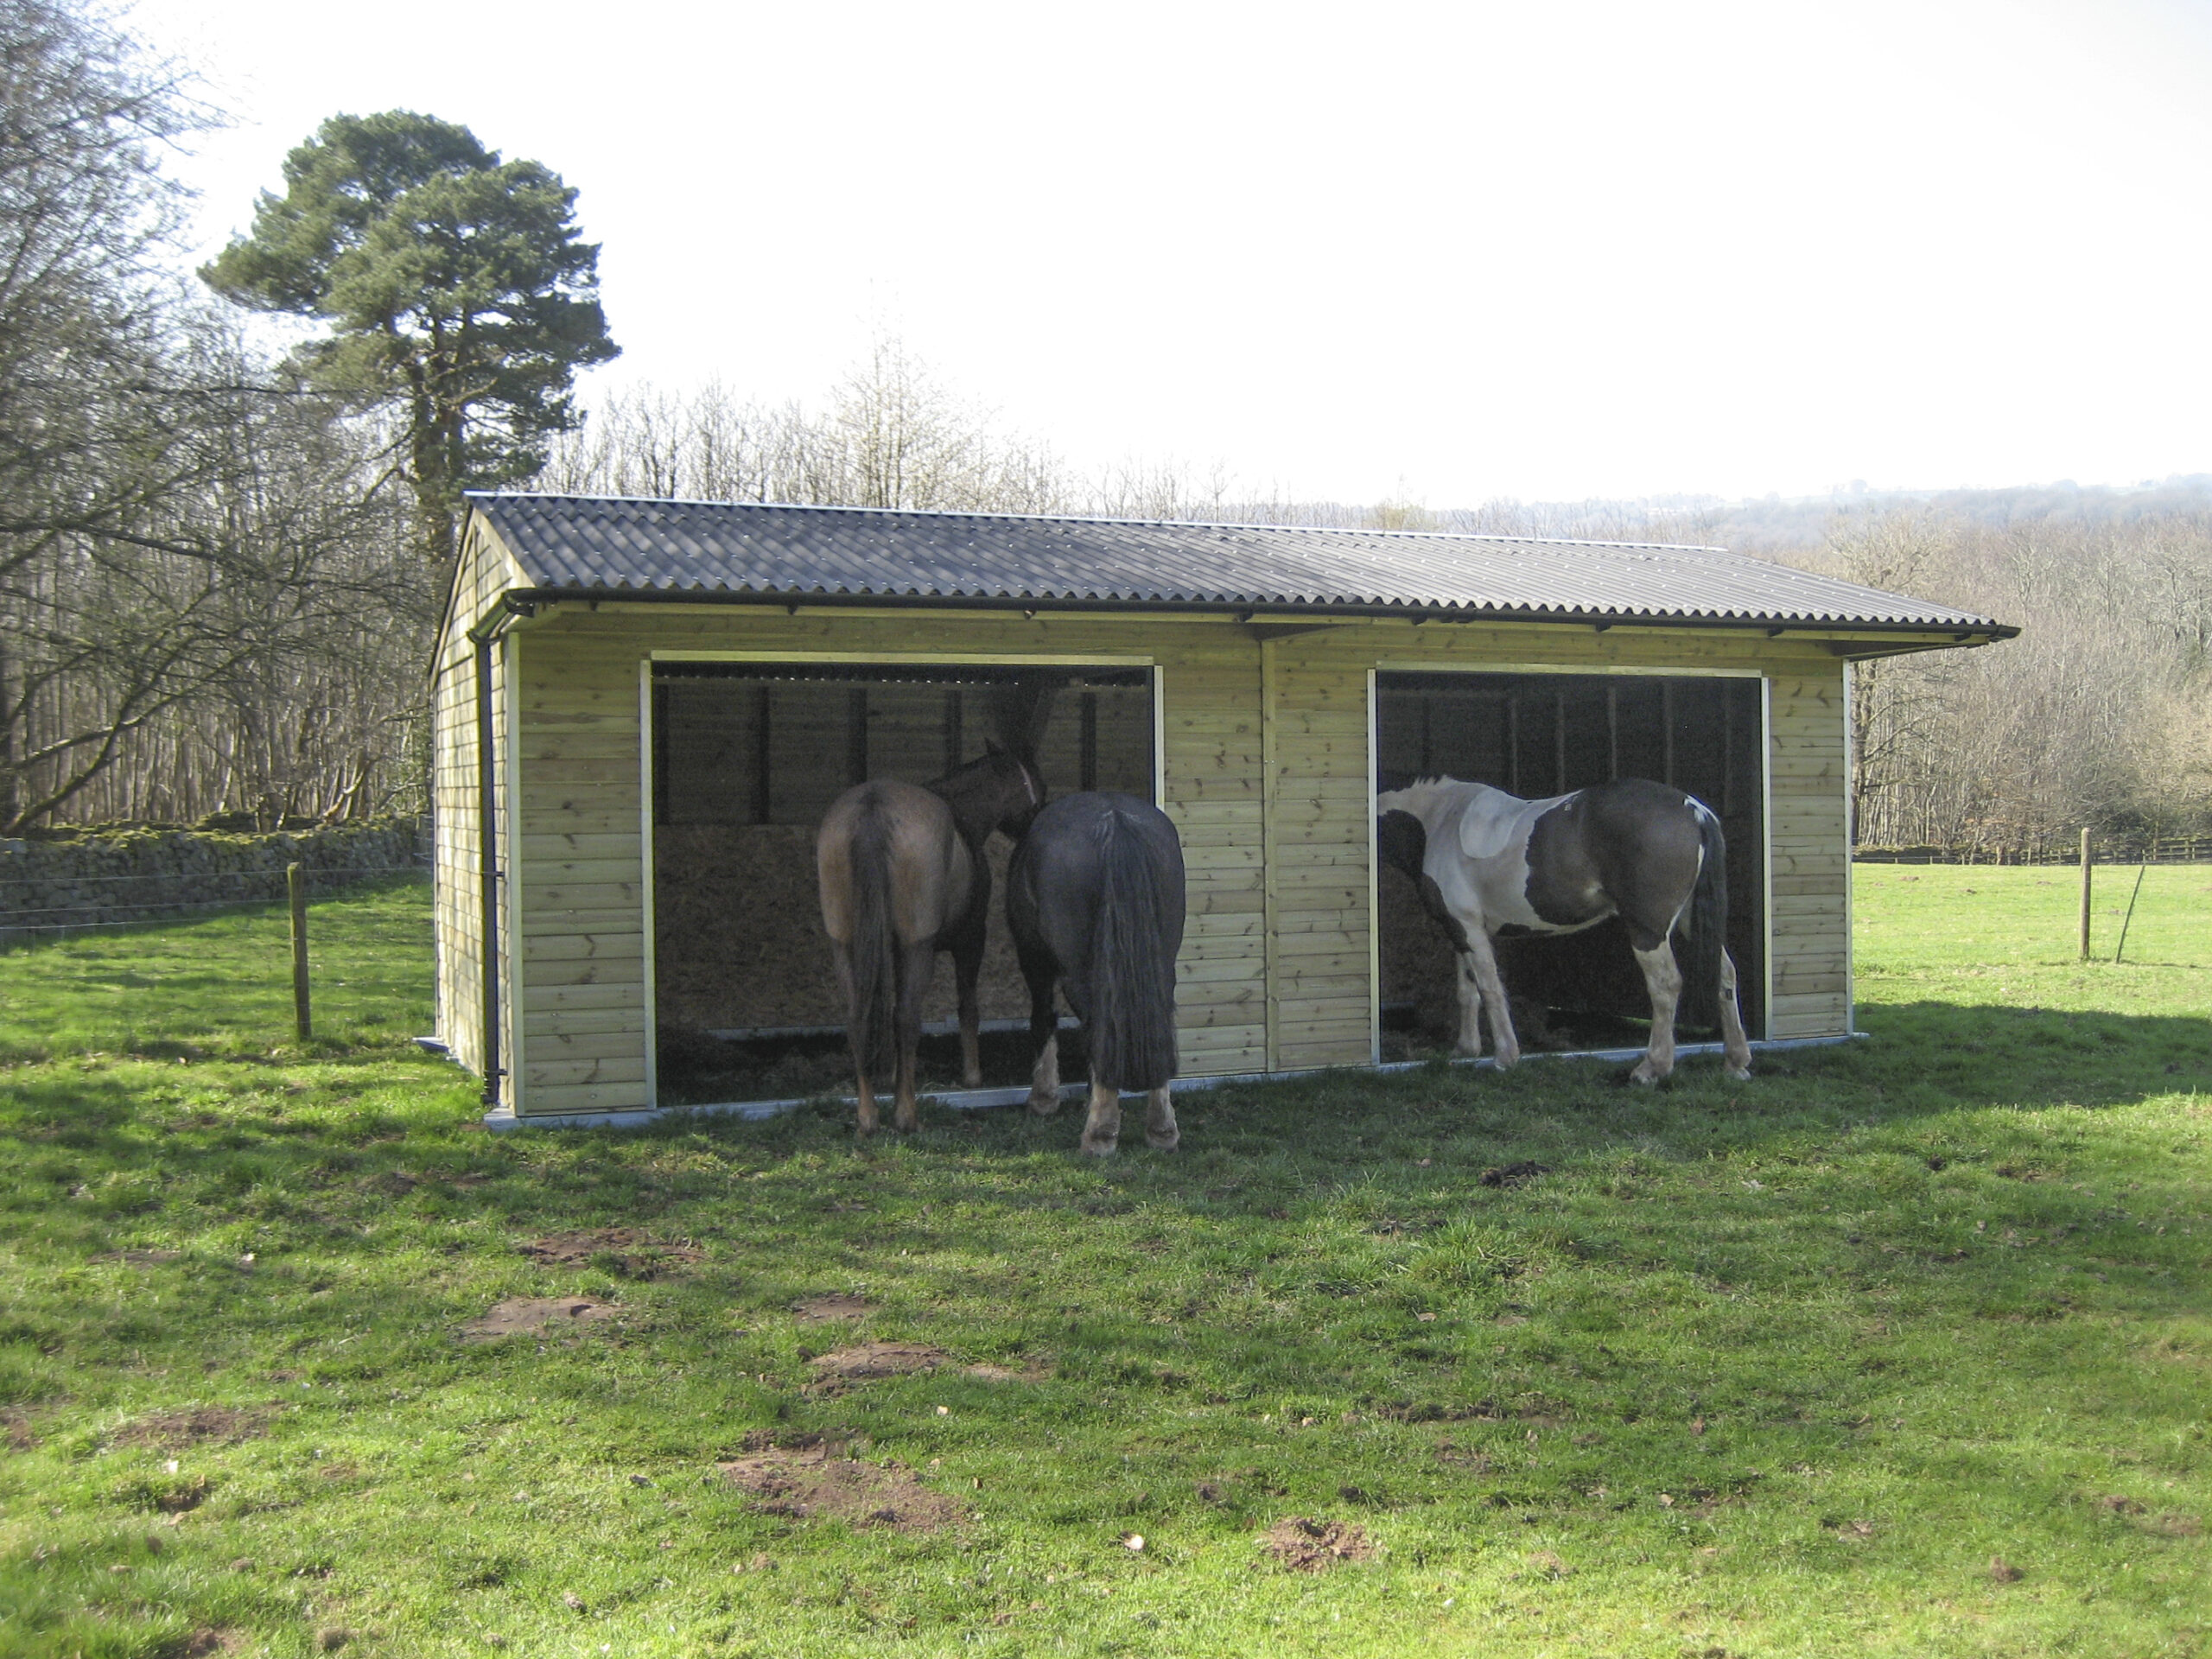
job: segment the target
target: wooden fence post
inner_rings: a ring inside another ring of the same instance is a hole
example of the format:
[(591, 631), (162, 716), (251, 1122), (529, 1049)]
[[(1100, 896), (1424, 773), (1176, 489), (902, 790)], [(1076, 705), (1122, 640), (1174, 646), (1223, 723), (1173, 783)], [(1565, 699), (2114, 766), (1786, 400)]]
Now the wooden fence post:
[(2080, 851), (2081, 889), (2079, 915), (2079, 959), (2085, 962), (2090, 960), (2092, 881), (2091, 830), (2086, 827), (2080, 832)]
[(287, 867), (287, 881), (289, 903), (293, 985), (296, 1035), (303, 1042), (311, 1037), (305, 875), (303, 865), (294, 861)]

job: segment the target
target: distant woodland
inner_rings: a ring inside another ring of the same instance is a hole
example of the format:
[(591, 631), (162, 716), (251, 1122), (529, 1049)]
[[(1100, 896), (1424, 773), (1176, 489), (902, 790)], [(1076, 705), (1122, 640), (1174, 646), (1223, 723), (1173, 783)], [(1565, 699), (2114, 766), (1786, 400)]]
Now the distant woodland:
[[(251, 229), (193, 276), (181, 272), (186, 198), (165, 171), (175, 147), (222, 121), (188, 67), (158, 60), (81, 0), (0, 0), (0, 836), (124, 821), (268, 827), (425, 810), (427, 664), (466, 489), (517, 486), (613, 494), (1714, 543), (1989, 613), (2025, 630), (2015, 643), (1869, 664), (1855, 677), (1853, 803), (1860, 842), (2018, 850), (2056, 845), (2085, 825), (2118, 838), (2212, 832), (2212, 474), (2120, 489), (2057, 486), (1909, 495), (1852, 491), (1824, 499), (1350, 504), (1257, 495), (1223, 473), (1169, 461), (1082, 467), (965, 401), (893, 340), (882, 340), (814, 404), (763, 404), (721, 386), (582, 397), (574, 376), (617, 354), (596, 297), (596, 247), (579, 239), (570, 189), (538, 162), (505, 159), (461, 126), (406, 111), (334, 118), (292, 151)], [(285, 317), (296, 342), (278, 351), (254, 311)]]
[(2023, 627), (2015, 642), (1862, 664), (1854, 672), (1853, 808), (1859, 845), (1931, 845), (2007, 855), (2059, 847), (2084, 827), (2125, 842), (2212, 831), (2212, 474), (2119, 488), (2057, 486), (1910, 494), (1852, 489), (1821, 499), (1511, 502), (1446, 510), (1396, 499), (1362, 505), (1250, 496), (1225, 477), (1180, 464), (1134, 462), (1091, 473), (1060, 462), (1046, 446), (1004, 433), (887, 342), (817, 409), (754, 404), (714, 386), (690, 396), (641, 391), (610, 400), (556, 447), (541, 487), (584, 493), (1408, 530), (1714, 544), (1987, 614)]

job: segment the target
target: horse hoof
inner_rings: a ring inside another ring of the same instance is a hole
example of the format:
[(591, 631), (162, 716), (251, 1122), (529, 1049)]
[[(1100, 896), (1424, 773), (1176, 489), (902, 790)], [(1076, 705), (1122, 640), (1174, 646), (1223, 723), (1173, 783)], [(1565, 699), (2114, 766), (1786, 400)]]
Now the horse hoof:
[(1173, 1152), (1179, 1147), (1179, 1134), (1162, 1138), (1156, 1138), (1148, 1133), (1147, 1136), (1147, 1145), (1157, 1151)]
[(1750, 1081), (1752, 1074), (1749, 1065), (1739, 1067), (1731, 1066), (1726, 1068), (1726, 1076), (1731, 1080), (1739, 1082)]
[(981, 1071), (963, 1073), (963, 1087), (969, 1090), (975, 1090), (982, 1087), (983, 1079)]
[(1061, 1103), (1058, 1095), (1054, 1093), (1046, 1095), (1032, 1095), (1027, 1100), (1027, 1109), (1033, 1115), (1043, 1116), (1053, 1115), (1058, 1109)]
[(1629, 1074), (1628, 1082), (1641, 1087), (1655, 1087), (1662, 1079), (1659, 1074), (1643, 1065), (1639, 1065)]
[(1117, 1151), (1117, 1142), (1114, 1141), (1095, 1142), (1086, 1138), (1079, 1145), (1080, 1153), (1089, 1156), (1103, 1157), (1115, 1155)]

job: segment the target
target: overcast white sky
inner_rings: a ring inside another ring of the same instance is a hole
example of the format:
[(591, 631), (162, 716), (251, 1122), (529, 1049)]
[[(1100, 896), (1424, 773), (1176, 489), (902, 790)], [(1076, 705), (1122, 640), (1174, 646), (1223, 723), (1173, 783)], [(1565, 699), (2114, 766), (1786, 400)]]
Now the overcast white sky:
[(200, 64), (239, 122), (185, 165), (203, 192), (208, 250), (245, 226), (287, 151), (330, 114), (406, 107), (463, 123), (505, 154), (541, 159), (576, 187), (622, 358), (588, 384), (724, 382), (744, 395), (817, 397), (887, 321), (958, 388), (1081, 462), (1173, 454), (1298, 498), (1374, 499), (1402, 491), (1433, 505), (1682, 492), (1814, 494), (1854, 478), (1884, 486), (2116, 482), (2212, 467), (2212, 0), (1467, 1), (1447, 6), (1172, 3), (512, 3), (389, 0), (369, 10), (264, 0), (139, 0), (135, 26)]

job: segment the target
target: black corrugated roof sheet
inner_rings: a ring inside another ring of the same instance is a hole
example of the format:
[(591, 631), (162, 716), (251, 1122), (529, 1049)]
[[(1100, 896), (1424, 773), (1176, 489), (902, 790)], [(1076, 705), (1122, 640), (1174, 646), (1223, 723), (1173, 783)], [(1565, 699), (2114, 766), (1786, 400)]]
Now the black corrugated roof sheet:
[(1440, 534), (502, 493), (471, 495), (472, 502), (539, 588), (607, 594), (988, 603), (1166, 606), (1720, 622), (2011, 633), (1992, 620), (1714, 548)]

